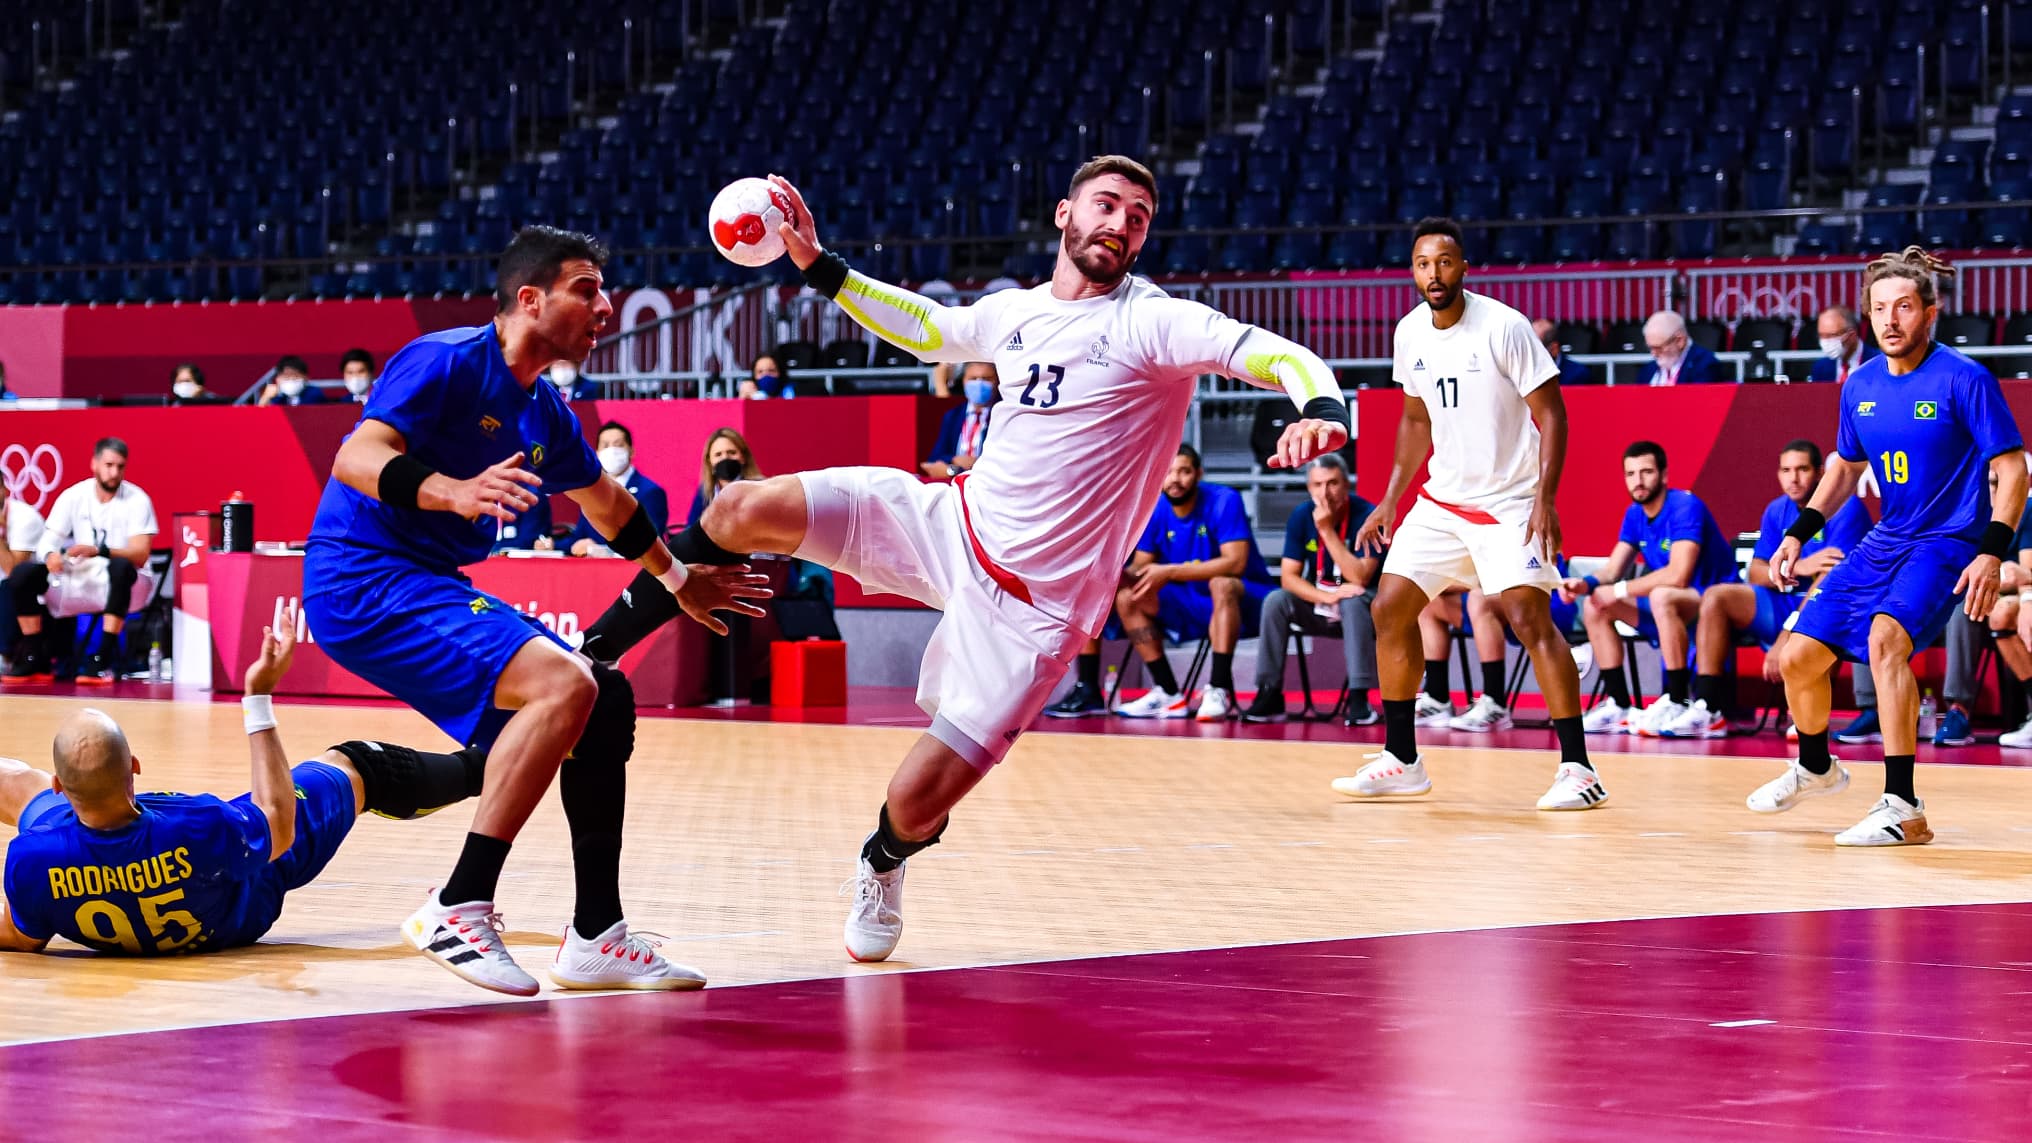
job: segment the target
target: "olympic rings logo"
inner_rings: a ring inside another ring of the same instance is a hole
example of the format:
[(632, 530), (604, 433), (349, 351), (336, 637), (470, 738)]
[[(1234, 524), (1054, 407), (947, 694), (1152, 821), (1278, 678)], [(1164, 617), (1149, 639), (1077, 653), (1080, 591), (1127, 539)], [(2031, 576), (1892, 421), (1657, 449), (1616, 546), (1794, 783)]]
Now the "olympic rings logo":
[(59, 453), (51, 444), (38, 444), (33, 450), (21, 444), (10, 444), (0, 451), (0, 480), (4, 482), (10, 496), (23, 500), (41, 513), (62, 480), (62, 461)]

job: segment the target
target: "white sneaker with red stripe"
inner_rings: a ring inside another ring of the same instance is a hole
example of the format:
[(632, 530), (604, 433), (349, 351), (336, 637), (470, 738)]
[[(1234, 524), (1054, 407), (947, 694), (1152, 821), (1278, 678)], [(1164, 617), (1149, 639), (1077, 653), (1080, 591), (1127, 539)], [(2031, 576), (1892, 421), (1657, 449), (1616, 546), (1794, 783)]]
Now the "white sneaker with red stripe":
[(1331, 787), (1338, 793), (1357, 798), (1422, 795), (1431, 791), (1432, 784), (1420, 757), (1406, 763), (1386, 750), (1377, 754), (1353, 776), (1335, 779)]
[(593, 939), (582, 938), (569, 922), (548, 976), (561, 988), (572, 990), (688, 990), (705, 987), (706, 976), (694, 968), (669, 962), (656, 951), (660, 943), (652, 934), (630, 932), (625, 921), (618, 922)]
[(1201, 701), (1195, 716), (1198, 722), (1225, 722), (1237, 716), (1238, 709), (1231, 693), (1228, 689), (1215, 686), (1210, 686), (1203, 691)]
[(425, 903), (403, 923), (403, 937), (426, 956), (472, 984), (494, 991), (519, 996), (535, 996), (539, 990), (538, 982), (521, 969), (507, 951), (501, 937), (503, 923), (492, 902), (471, 902), (450, 906), (439, 904), (437, 889), (432, 889)]
[(1572, 762), (1562, 762), (1556, 771), (1555, 780), (1546, 793), (1536, 802), (1536, 808), (1542, 811), (1576, 811), (1592, 809), (1604, 803), (1608, 796), (1596, 772), (1591, 768)]
[(1186, 695), (1171, 693), (1160, 688), (1154, 687), (1136, 700), (1120, 703), (1115, 710), (1118, 715), (1130, 718), (1180, 719), (1191, 717), (1194, 713)]
[(1669, 738), (1726, 738), (1729, 733), (1729, 725), (1722, 711), (1709, 709), (1704, 700), (1697, 700), (1684, 708), (1677, 717), (1668, 722), (1658, 725), (1655, 729), (1658, 736)]

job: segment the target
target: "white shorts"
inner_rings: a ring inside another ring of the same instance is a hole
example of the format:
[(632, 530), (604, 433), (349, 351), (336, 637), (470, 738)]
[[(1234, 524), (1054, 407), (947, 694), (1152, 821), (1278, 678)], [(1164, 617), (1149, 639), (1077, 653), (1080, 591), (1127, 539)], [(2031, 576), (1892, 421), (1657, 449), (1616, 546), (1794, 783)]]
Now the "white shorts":
[(1486, 511), (1496, 522), (1475, 522), (1421, 495), (1395, 532), (1382, 571), (1414, 581), (1431, 599), (1457, 583), (1493, 596), (1515, 586), (1533, 585), (1552, 592), (1562, 582), (1554, 560), (1543, 548), (1542, 540), (1525, 541), (1532, 504), (1528, 499)]
[(1086, 636), (1000, 588), (976, 560), (953, 484), (928, 484), (901, 470), (877, 467), (846, 467), (799, 473), (808, 505), (807, 536), (795, 555), (853, 577), (869, 591), (899, 594), (945, 612), (924, 652), (917, 703), (933, 720), (931, 733), (982, 770), (995, 765), (1040, 713), (1086, 641)]

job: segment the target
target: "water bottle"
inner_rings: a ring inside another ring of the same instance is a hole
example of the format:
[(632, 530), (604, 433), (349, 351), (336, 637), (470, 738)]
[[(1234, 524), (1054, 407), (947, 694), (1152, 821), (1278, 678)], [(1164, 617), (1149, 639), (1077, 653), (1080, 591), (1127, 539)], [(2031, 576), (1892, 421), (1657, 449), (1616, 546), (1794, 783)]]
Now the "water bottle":
[(1110, 701), (1110, 697), (1116, 693), (1118, 668), (1111, 663), (1107, 668), (1101, 693), (1099, 697), (1104, 704)]
[(147, 658), (148, 670), (148, 678), (151, 683), (160, 683), (165, 681), (164, 668), (164, 660), (160, 639), (152, 642)]
[(1930, 689), (1925, 691), (1919, 708), (1918, 725), (1918, 739), (1922, 742), (1930, 741), (1937, 731), (1937, 707), (1933, 693)]

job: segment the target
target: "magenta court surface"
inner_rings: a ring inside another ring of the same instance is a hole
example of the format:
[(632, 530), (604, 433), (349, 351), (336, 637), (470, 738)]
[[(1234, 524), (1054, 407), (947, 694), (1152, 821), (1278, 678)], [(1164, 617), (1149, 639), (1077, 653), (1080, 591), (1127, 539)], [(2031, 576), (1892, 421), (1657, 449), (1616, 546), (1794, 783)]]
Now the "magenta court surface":
[(2032, 904), (1716, 916), (1481, 930), (810, 980), (714, 990), (255, 1023), (29, 1044), (0, 1049), (0, 1106), (9, 1138), (330, 1139), (1152, 1140), (2019, 1140), (2032, 1122)]

